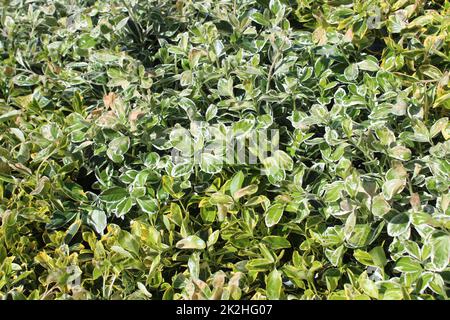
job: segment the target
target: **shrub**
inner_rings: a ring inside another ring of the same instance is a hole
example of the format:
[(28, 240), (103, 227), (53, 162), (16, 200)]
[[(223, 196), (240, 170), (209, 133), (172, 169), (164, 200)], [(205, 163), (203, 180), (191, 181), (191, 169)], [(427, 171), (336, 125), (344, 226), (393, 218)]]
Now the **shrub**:
[(149, 0), (145, 1), (43, 1), (3, 0), (0, 41), (1, 69), (0, 86), (0, 298), (12, 299), (448, 299), (450, 244), (450, 166), (449, 17), (449, 1), (382, 0), (364, 1)]

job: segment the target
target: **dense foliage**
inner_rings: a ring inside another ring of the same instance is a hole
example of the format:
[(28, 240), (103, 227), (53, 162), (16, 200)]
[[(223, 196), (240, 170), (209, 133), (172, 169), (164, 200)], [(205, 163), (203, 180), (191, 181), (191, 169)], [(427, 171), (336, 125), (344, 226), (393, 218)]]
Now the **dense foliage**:
[[(130, 0), (1, 0), (0, 67), (0, 298), (12, 299), (448, 299), (450, 272), (450, 126), (449, 122), (450, 6), (449, 0), (294, 0)], [(249, 146), (244, 153), (257, 156), (257, 163), (224, 163), (221, 142), (243, 141), (256, 130), (278, 132), (257, 148)], [(195, 156), (179, 162), (172, 156), (174, 149)], [(280, 146), (266, 158), (261, 151)]]

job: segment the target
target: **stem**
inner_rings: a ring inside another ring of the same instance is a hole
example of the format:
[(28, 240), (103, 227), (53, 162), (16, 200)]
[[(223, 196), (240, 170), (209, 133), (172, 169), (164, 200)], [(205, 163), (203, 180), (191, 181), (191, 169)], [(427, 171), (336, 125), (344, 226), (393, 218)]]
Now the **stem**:
[(270, 88), (270, 85), (273, 75), (275, 65), (278, 61), (279, 58), (281, 54), (280, 50), (279, 52), (278, 50), (274, 57), (273, 61), (269, 69), (268, 78), (266, 88), (266, 95)]
[(429, 110), (429, 106), (427, 92), (428, 87), (426, 83), (425, 84), (424, 104), (424, 122), (426, 123), (428, 119)]

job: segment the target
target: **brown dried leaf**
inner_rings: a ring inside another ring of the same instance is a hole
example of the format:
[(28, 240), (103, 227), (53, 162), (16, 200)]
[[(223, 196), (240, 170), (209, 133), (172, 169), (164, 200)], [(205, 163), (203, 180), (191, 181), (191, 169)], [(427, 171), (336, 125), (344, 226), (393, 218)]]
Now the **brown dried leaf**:
[(111, 92), (109, 93), (103, 97), (103, 101), (107, 109), (111, 108), (115, 102), (117, 97), (115, 93), (113, 92)]

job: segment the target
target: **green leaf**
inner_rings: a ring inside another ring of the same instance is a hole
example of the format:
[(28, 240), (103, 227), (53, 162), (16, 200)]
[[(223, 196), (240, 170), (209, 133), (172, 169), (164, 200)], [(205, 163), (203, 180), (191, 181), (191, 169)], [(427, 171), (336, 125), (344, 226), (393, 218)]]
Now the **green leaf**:
[(193, 169), (193, 165), (192, 162), (188, 161), (180, 163), (179, 163), (174, 166), (171, 171), (171, 176), (176, 177), (181, 177), (188, 174), (192, 173)]
[(208, 153), (202, 153), (201, 155), (200, 166), (201, 170), (207, 173), (211, 174), (215, 174), (221, 171), (222, 169), (223, 163), (223, 159), (215, 155)]
[(391, 210), (391, 206), (389, 204), (384, 198), (382, 195), (376, 195), (372, 200), (372, 212), (374, 215), (378, 217), (382, 217), (386, 214)]
[(281, 150), (276, 150), (273, 154), (273, 156), (272, 156), (277, 164), (278, 167), (284, 170), (288, 170), (289, 171), (293, 170), (294, 163), (291, 157), (283, 151)]
[(347, 239), (347, 242), (348, 246), (354, 248), (363, 247), (369, 244), (370, 237), (371, 233), (371, 228), (369, 224), (356, 224), (351, 234)]
[(190, 156), (193, 154), (194, 148), (194, 144), (190, 134), (189, 130), (182, 128), (176, 128), (172, 130), (171, 131), (169, 137), (171, 145), (177, 150), (179, 150), (182, 154), (182, 156)]
[(270, 228), (271, 227), (279, 223), (283, 214), (284, 209), (284, 205), (282, 204), (276, 203), (271, 206), (270, 206), (266, 212), (265, 217), (265, 222), (266, 226)]
[(240, 189), (234, 193), (234, 199), (237, 200), (238, 200), (242, 197), (251, 195), (257, 192), (258, 190), (258, 186), (256, 185), (250, 185), (246, 187)]
[(206, 248), (206, 244), (205, 243), (202, 239), (195, 235), (191, 235), (181, 240), (176, 243), (176, 248), (181, 249), (197, 249), (201, 250)]
[(327, 289), (329, 292), (333, 292), (338, 287), (339, 281), (341, 278), (341, 274), (339, 270), (340, 269), (333, 268), (329, 268), (331, 269), (328, 269), (324, 272), (323, 277), (325, 280)]
[(346, 250), (346, 248), (343, 244), (335, 249), (326, 248), (325, 251), (325, 255), (332, 265), (336, 267), (340, 265), (342, 262), (343, 256)]
[(266, 26), (270, 26), (270, 21), (263, 16), (260, 12), (256, 12), (251, 15), (250, 14), (250, 19), (255, 22), (259, 24), (268, 27)]
[(123, 161), (124, 159), (123, 155), (127, 152), (130, 146), (130, 141), (129, 137), (124, 136), (113, 139), (108, 146), (107, 153), (108, 157), (115, 162), (119, 163)]
[(232, 124), (232, 132), (234, 136), (238, 138), (245, 137), (250, 133), (254, 125), (254, 121), (250, 119), (243, 119), (239, 121)]
[(125, 198), (129, 197), (129, 195), (126, 189), (119, 187), (113, 187), (102, 192), (99, 197), (103, 201), (109, 203), (116, 203), (121, 201)]
[(123, 216), (129, 212), (133, 205), (132, 199), (131, 198), (128, 198), (124, 199), (117, 204), (116, 211), (116, 215), (117, 217), (121, 217)]
[(233, 198), (227, 195), (219, 193), (213, 193), (215, 194), (211, 195), (210, 202), (211, 204), (216, 205), (218, 204), (223, 205), (228, 205), (233, 203)]
[(399, 236), (404, 233), (409, 229), (410, 224), (410, 220), (408, 215), (404, 213), (399, 213), (393, 217), (389, 222), (387, 227), (387, 231), (389, 235), (389, 236), (394, 237)]
[(218, 110), (216, 105), (211, 104), (208, 108), (205, 115), (206, 121), (210, 121), (216, 117)]
[(411, 159), (411, 157), (412, 153), (410, 149), (403, 146), (395, 146), (389, 150), (389, 155), (393, 158), (403, 161), (407, 161)]
[(233, 81), (231, 78), (225, 79), (224, 80), (223, 78), (218, 81), (218, 92), (220, 96), (228, 97), (232, 97), (234, 96), (233, 89)]
[(0, 123), (1, 123), (16, 117), (20, 115), (23, 112), (20, 110), (13, 110), (8, 112), (0, 114)]
[(356, 80), (359, 74), (359, 69), (357, 64), (354, 63), (350, 65), (344, 70), (344, 74), (345, 78), (349, 81), (353, 81)]
[(219, 57), (223, 55), (224, 53), (224, 45), (222, 41), (220, 40), (216, 40), (214, 43), (214, 50), (217, 57)]
[(431, 238), (430, 242), (432, 250), (431, 257), (431, 262), (433, 266), (434, 271), (442, 271), (449, 266), (450, 256), (450, 236), (446, 234), (441, 233)]
[(126, 231), (122, 230), (121, 230), (118, 237), (118, 241), (121, 247), (129, 252), (130, 252), (135, 255), (133, 256), (138, 256), (139, 254), (140, 247), (139, 242), (134, 235), (133, 235)]
[(387, 22), (387, 27), (389, 32), (394, 34), (401, 33), (404, 28), (406, 28), (406, 23), (405, 18), (407, 15), (406, 10), (399, 10), (392, 14), (390, 15)]
[(267, 276), (266, 285), (266, 294), (268, 299), (271, 300), (279, 300), (281, 296), (282, 287), (282, 283), (281, 272), (276, 269), (275, 269)]
[(343, 183), (340, 181), (336, 182), (335, 182), (327, 186), (326, 191), (324, 197), (324, 201), (328, 203), (338, 201), (341, 197), (341, 192), (343, 189)]
[(82, 187), (76, 183), (66, 182), (63, 186), (63, 190), (66, 195), (76, 201), (83, 202), (87, 201), (88, 199)]
[(90, 223), (99, 234), (103, 234), (104, 231), (107, 225), (107, 218), (105, 213), (103, 210), (93, 209), (89, 214), (89, 221)]
[(435, 123), (433, 125), (430, 130), (430, 137), (432, 138), (436, 137), (439, 133), (447, 127), (448, 123), (449, 123), (448, 118), (441, 118)]
[(82, 222), (80, 219), (76, 219), (69, 227), (65, 233), (64, 242), (67, 244), (69, 244), (78, 232), (82, 224)]
[(157, 213), (159, 209), (159, 206), (157, 200), (155, 199), (150, 198), (150, 199), (137, 198), (136, 201), (142, 211), (148, 214), (152, 215)]
[(413, 259), (409, 257), (404, 257), (399, 259), (396, 263), (395, 270), (405, 273), (409, 273), (422, 272), (422, 268), (420, 263)]
[(278, 236), (267, 236), (263, 238), (262, 241), (268, 244), (269, 248), (276, 250), (286, 248), (290, 248), (291, 246), (290, 242), (284, 237)]
[(269, 5), (269, 7), (272, 13), (276, 15), (280, 10), (282, 7), (282, 5), (280, 1), (278, 0), (270, 0)]
[(78, 213), (77, 211), (65, 211), (63, 212), (58, 210), (54, 212), (52, 217), (50, 221), (46, 226), (47, 229), (51, 230), (60, 228), (69, 223), (70, 223), (77, 217)]
[(378, 289), (377, 285), (374, 282), (367, 278), (367, 274), (366, 277), (360, 278), (359, 283), (360, 287), (363, 291), (366, 294), (372, 298), (377, 299), (379, 298)]
[(357, 249), (356, 251), (355, 249), (354, 255), (355, 259), (362, 264), (368, 266), (374, 266), (375, 264), (371, 254), (365, 251)]
[(430, 138), (430, 133), (428, 129), (425, 124), (421, 121), (415, 118), (413, 127), (414, 133), (414, 140), (420, 142), (429, 142)]
[(235, 198), (235, 193), (241, 188), (244, 181), (244, 175), (242, 171), (238, 171), (233, 177), (230, 184), (230, 191), (231, 195)]
[(263, 160), (263, 164), (265, 169), (265, 173), (268, 177), (270, 183), (275, 184), (277, 184), (282, 181), (286, 178), (286, 174), (285, 170), (279, 167), (279, 164), (277, 160), (273, 157), (269, 157)]
[(447, 299), (448, 299), (446, 291), (446, 287), (443, 279), (441, 275), (434, 272), (433, 277), (429, 284), (430, 289), (434, 291), (436, 293)]
[(381, 268), (384, 268), (388, 262), (383, 248), (382, 246), (379, 246), (375, 247), (369, 252), (372, 258), (375, 265)]
[(450, 97), (450, 93), (445, 93), (447, 94), (444, 94), (435, 100), (435, 101), (432, 107), (435, 108), (436, 108), (442, 105), (445, 105), (448, 110), (450, 108), (449, 105)]
[(391, 179), (393, 180), (389, 180), (384, 183), (382, 188), (383, 194), (386, 200), (390, 200), (396, 195), (402, 192), (407, 182), (403, 179)]
[(380, 68), (377, 62), (375, 60), (377, 59), (366, 59), (366, 60), (359, 62), (357, 65), (360, 70), (366, 71), (370, 71), (374, 72), (379, 70)]

